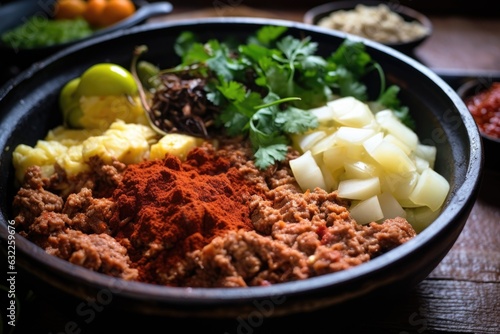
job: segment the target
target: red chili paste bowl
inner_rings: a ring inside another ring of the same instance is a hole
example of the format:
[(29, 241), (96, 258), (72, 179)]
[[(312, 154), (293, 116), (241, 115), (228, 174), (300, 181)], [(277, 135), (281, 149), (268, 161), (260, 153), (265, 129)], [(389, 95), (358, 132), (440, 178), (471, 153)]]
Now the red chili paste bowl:
[[(363, 308), (366, 299), (375, 298), (382, 304), (387, 294), (394, 295), (407, 291), (428, 276), (448, 252), (463, 229), (476, 198), (483, 164), (483, 158), (480, 134), (471, 115), (457, 93), (431, 70), (398, 51), (375, 42), (365, 40), (366, 49), (385, 71), (388, 82), (401, 86), (400, 98), (409, 108), (416, 122), (417, 132), (422, 140), (435, 145), (438, 151), (435, 169), (449, 181), (451, 189), (440, 214), (431, 225), (410, 241), (368, 262), (348, 270), (309, 279), (261, 287), (235, 288), (172, 288), (122, 280), (94, 272), (52, 256), (20, 235), (15, 234), (15, 267), (18, 279), (28, 282), (31, 289), (57, 304), (64, 302), (63, 307), (78, 324), (87, 324), (87, 320), (103, 325), (109, 312), (118, 311), (113, 329), (136, 325), (147, 326), (147, 321), (136, 315), (152, 315), (166, 317), (183, 317), (186, 328), (203, 330), (207, 322), (192, 321), (191, 318), (235, 318), (234, 326), (226, 329), (230, 332), (261, 326), (262, 317), (278, 317), (336, 307), (336, 311), (319, 323), (308, 324), (322, 329), (344, 319), (343, 307), (348, 302), (355, 307), (349, 310), (360, 315), (371, 310)], [(0, 231), (3, 252), (7, 255), (7, 246), (13, 232), (9, 224), (13, 218), (11, 204), (15, 192), (12, 150), (21, 143), (32, 145), (62, 121), (56, 110), (59, 91), (64, 84), (95, 63), (107, 61), (129, 66), (132, 49), (137, 45), (148, 44), (147, 58), (163, 66), (177, 64), (178, 60), (173, 48), (176, 37), (185, 30), (192, 31), (202, 39), (234, 37), (243, 40), (261, 27), (270, 24), (287, 26), (289, 33), (298, 36), (309, 36), (319, 43), (319, 53), (326, 55), (334, 51), (344, 39), (343, 34), (300, 23), (277, 20), (242, 18), (212, 18), (183, 21), (136, 27), (87, 41), (63, 50), (23, 72), (0, 89), (0, 146), (1, 152), (0, 171)], [(278, 327), (292, 329), (296, 322), (292, 316)], [(171, 326), (166, 320), (162, 326)]]
[[(484, 133), (480, 127), (480, 131), (484, 148), (485, 162), (485, 167), (489, 169), (499, 171), (500, 169), (500, 129), (496, 128), (496, 133)], [(475, 96), (479, 97), (490, 88), (493, 84), (500, 85), (500, 82), (492, 78), (483, 77), (469, 80), (460, 86), (457, 90), (457, 92), (462, 98), (467, 106), (468, 100)], [(497, 112), (493, 114), (498, 115), (500, 111), (500, 93), (497, 89), (496, 95), (497, 97), (492, 99), (492, 101), (496, 101), (496, 107)], [(492, 114), (492, 108), (489, 107), (495, 107), (493, 104), (487, 107), (489, 112), (484, 112), (478, 111), (478, 114), (485, 113), (484, 117), (491, 116)]]

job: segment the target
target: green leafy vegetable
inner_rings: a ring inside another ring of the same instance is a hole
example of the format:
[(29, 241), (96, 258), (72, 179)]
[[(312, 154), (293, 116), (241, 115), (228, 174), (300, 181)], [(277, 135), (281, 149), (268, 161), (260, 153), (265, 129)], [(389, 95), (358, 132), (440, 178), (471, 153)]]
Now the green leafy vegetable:
[[(282, 34), (286, 32), (287, 28), (283, 26), (265, 26), (258, 30), (256, 34), (257, 41), (264, 45), (269, 45), (273, 42), (277, 40)], [(251, 43), (251, 39), (249, 42)]]
[(231, 43), (212, 40), (201, 43), (195, 40), (195, 36), (189, 32), (182, 33), (177, 40), (175, 50), (181, 58), (181, 64), (167, 71), (188, 73), (207, 79), (206, 90), (207, 98), (222, 110), (216, 119), (217, 125), (224, 127), (228, 136), (248, 135), (254, 150), (255, 163), (258, 168), (265, 168), (284, 159), (288, 150), (289, 134), (303, 133), (318, 126), (317, 119), (306, 110), (323, 105), (337, 96), (352, 96), (363, 101), (368, 99), (367, 87), (362, 81), (363, 77), (373, 71), (377, 71), (380, 78), (380, 93), (377, 99), (378, 103), (397, 108), (399, 117), (410, 119), (397, 98), (397, 86), (392, 86), (386, 89), (384, 74), (381, 68), (370, 56), (361, 42), (345, 40), (336, 51), (326, 58), (316, 55), (318, 46), (310, 37), (300, 38), (285, 34), (287, 27), (265, 26), (260, 29), (244, 43), (235, 45)]
[(400, 90), (399, 86), (392, 85), (377, 99), (377, 103), (382, 105), (393, 110), (394, 114), (407, 126), (412, 129), (415, 129), (415, 123), (413, 119), (409, 113), (409, 110), (407, 106), (402, 106), (397, 96)]
[(14, 49), (25, 48), (27, 49), (54, 45), (72, 41), (87, 37), (94, 32), (86, 20), (80, 18), (72, 20), (50, 20), (44, 17), (34, 15), (27, 20), (21, 25), (2, 34), (1, 41), (6, 45)]

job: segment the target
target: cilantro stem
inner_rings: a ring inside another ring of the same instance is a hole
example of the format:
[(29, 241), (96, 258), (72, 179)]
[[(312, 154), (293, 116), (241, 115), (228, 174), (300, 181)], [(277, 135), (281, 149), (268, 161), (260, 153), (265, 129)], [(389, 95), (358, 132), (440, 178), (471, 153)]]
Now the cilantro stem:
[(386, 87), (385, 76), (385, 74), (382, 68), (379, 63), (374, 62), (372, 66), (376, 69), (379, 74), (380, 80), (380, 87), (379, 98), (382, 96), (385, 91)]
[(275, 105), (291, 101), (295, 101), (300, 100), (302, 99), (299, 97), (286, 97), (288, 98), (283, 98), (267, 103), (255, 106), (254, 107), (255, 110), (257, 110), (269, 107)]

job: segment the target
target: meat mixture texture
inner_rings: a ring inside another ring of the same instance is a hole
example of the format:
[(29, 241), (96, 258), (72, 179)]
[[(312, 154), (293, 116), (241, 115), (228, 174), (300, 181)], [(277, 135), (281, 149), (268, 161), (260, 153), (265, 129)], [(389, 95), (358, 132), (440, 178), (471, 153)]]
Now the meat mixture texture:
[(123, 175), (128, 167), (118, 162), (107, 166), (97, 159), (90, 161), (91, 171), (70, 181), (60, 168), (51, 178), (42, 178), (40, 168), (34, 166), (27, 171), (24, 182), (14, 199), (15, 220), (21, 234), (44, 249), (48, 253), (89, 269), (119, 278), (169, 286), (194, 287), (235, 287), (262, 286), (303, 279), (348, 269), (370, 260), (410, 240), (417, 234), (403, 217), (361, 225), (352, 219), (348, 211), (348, 202), (338, 197), (336, 192), (327, 192), (319, 188), (303, 193), (294, 179), (288, 164), (289, 159), (296, 157), (298, 153), (291, 150), (287, 160), (264, 171), (257, 170), (250, 158), (251, 149), (236, 143), (226, 143), (216, 149), (210, 144), (193, 150), (190, 156), (216, 156), (229, 161), (225, 171), (244, 179), (247, 184), (246, 191), (230, 193), (248, 209), (248, 221), (242, 221), (241, 226), (223, 230), (215, 228), (204, 232), (205, 244), (191, 242), (187, 248), (184, 241), (192, 237), (183, 231), (183, 240), (169, 240), (168, 246), (154, 238), (155, 228), (148, 225), (148, 220), (116, 219), (126, 210), (112, 194), (124, 188)]

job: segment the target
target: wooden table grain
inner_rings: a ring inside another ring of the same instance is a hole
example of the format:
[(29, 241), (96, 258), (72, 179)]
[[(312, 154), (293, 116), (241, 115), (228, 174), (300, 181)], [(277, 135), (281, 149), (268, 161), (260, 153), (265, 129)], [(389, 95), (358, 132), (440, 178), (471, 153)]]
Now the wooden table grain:
[[(75, 312), (79, 302), (62, 306), (57, 302), (51, 303), (26, 293), (22, 319), (26, 322), (21, 330), (32, 333), (68, 333), (68, 323), (75, 322), (79, 324), (75, 333), (104, 333), (124, 331), (135, 327), (142, 328), (142, 332), (173, 332), (173, 327), (181, 328), (176, 332), (235, 333), (414, 333), (500, 333), (500, 200), (498, 194), (500, 187), (500, 171), (485, 168), (479, 195), (463, 231), (448, 254), (429, 276), (405, 295), (387, 296), (382, 299), (369, 300), (361, 305), (350, 305), (339, 315), (338, 310), (334, 308), (303, 314), (277, 318), (253, 319), (254, 324), (249, 324), (248, 319), (214, 320), (169, 319), (153, 317), (140, 317), (134, 315), (102, 311), (90, 324), (82, 323)], [(441, 15), (431, 17), (434, 27), (434, 34), (416, 50), (414, 57), (438, 73), (469, 76), (480, 75), (492, 77), (500, 73), (500, 19)], [(305, 10), (283, 10), (226, 5), (221, 7), (193, 8), (175, 6), (173, 14), (152, 19), (152, 22), (209, 16), (257, 16), (301, 21)]]

